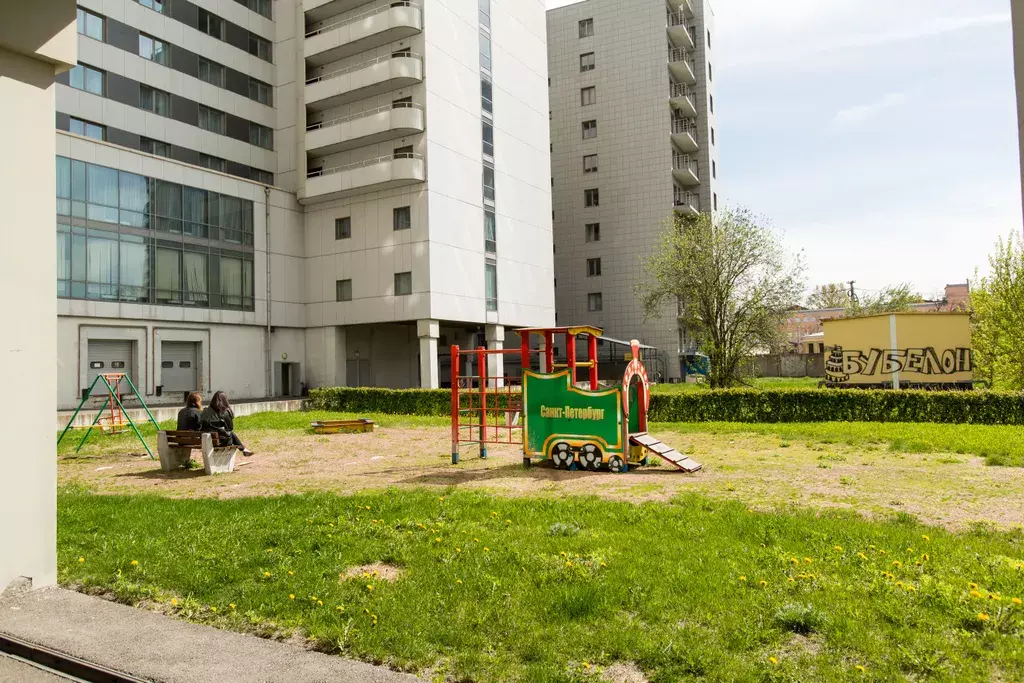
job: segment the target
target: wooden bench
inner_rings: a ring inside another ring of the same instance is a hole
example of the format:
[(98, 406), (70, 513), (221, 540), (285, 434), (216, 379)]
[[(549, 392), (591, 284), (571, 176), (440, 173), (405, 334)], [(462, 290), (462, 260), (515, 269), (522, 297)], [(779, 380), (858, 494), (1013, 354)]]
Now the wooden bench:
[(169, 472), (181, 468), (189, 462), (193, 450), (202, 450), (205, 474), (229, 473), (233, 471), (238, 448), (234, 446), (219, 447), (215, 445), (216, 434), (190, 431), (159, 431), (158, 436), (158, 449), (162, 471)]
[(333, 420), (317, 421), (310, 423), (314, 433), (321, 434), (354, 433), (373, 432), (375, 427), (374, 421), (364, 418), (351, 420)]

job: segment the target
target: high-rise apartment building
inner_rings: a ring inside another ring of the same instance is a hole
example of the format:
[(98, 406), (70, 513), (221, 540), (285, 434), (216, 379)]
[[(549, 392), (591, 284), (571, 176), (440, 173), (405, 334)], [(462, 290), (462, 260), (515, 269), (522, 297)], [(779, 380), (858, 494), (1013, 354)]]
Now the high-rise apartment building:
[(61, 78), (57, 93), (57, 255), (59, 406), (69, 407), (99, 372), (128, 372), (148, 401), (178, 402), (185, 391), (224, 389), (238, 398), (297, 395), (305, 385), (434, 386), (447, 382), (446, 344), (500, 345), (508, 328), (550, 324), (554, 317), (547, 112), (545, 11), (542, 0), (80, 0), (78, 66)]
[(548, 27), (556, 287), (556, 310), (559, 323), (589, 323), (603, 327), (609, 336), (621, 339), (636, 338), (660, 350), (664, 364), (655, 371), (665, 380), (680, 378), (679, 353), (693, 350), (678, 323), (676, 307), (667, 308), (661, 318), (645, 322), (634, 288), (643, 276), (643, 260), (656, 244), (666, 219), (676, 210), (687, 216), (717, 209), (717, 155), (714, 106), (713, 13), (708, 2), (697, 0), (585, 0), (548, 12)]

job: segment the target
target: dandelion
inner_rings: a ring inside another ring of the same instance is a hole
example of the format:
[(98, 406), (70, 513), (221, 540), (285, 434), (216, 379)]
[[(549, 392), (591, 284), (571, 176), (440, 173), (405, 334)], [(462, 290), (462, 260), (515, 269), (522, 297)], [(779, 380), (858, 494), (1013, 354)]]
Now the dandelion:
[(582, 665), (585, 669), (589, 670), (591, 667), (591, 665), (587, 662), (583, 662)]
[(1013, 597), (1010, 602), (1017, 606), (1021, 606), (1022, 602), (1021, 598), (1017, 597)]
[(290, 600), (294, 600), (295, 599), (295, 595), (293, 594), (289, 594), (289, 598)]
[(215, 607), (210, 607), (211, 612), (215, 613), (219, 610)]
[(892, 566), (899, 568), (903, 567), (902, 566), (902, 564), (900, 561), (896, 560), (895, 559), (892, 563)]
[(745, 576), (740, 576), (739, 579), (740, 581), (745, 582), (747, 581), (747, 577)]
[(930, 537), (927, 535), (922, 535), (921, 538), (926, 542), (930, 542)]
[(336, 610), (340, 612), (344, 612), (345, 610), (344, 606), (342, 605), (338, 605), (336, 608)]
[(425, 526), (421, 523), (417, 523), (417, 528), (421, 529), (425, 529)]
[(370, 509), (371, 511), (371, 506), (365, 506), (365, 509), (369, 511)]
[(79, 557), (78, 560), (79, 563), (83, 563), (85, 562), (85, 558), (83, 557)]
[(265, 571), (264, 573), (264, 577), (268, 578), (271, 577), (271, 573), (269, 571)]
[(978, 584), (973, 582), (972, 581), (969, 585), (970, 588), (976, 590), (979, 588)]
[(923, 561), (928, 561), (931, 559), (930, 558), (929, 554), (925, 553), (926, 554), (922, 554), (921, 559)]
[(987, 621), (990, 619), (989, 615), (985, 613), (978, 613), (977, 617), (979, 621), (983, 621), (981, 622)]
[(904, 587), (904, 584), (901, 582), (897, 582), (895, 585), (900, 588)]
[(804, 557), (803, 559), (806, 564), (811, 564), (813, 563), (813, 559), (808, 557)]
[(456, 547), (455, 550), (456, 553), (461, 553), (461, 548)]
[(507, 519), (506, 518), (505, 522), (507, 526), (510, 525), (511, 525), (511, 520)]
[(567, 555), (567, 553), (563, 551), (559, 553), (562, 557), (566, 557)]
[(888, 552), (883, 549), (878, 549), (878, 552), (883, 555), (886, 555), (887, 553)]
[(786, 580), (788, 581), (786, 582), (793, 583), (795, 582), (794, 578), (790, 577)]
[(133, 566), (139, 566), (139, 562), (136, 560), (132, 560), (130, 564)]
[(439, 537), (436, 537), (435, 540), (435, 542), (439, 543), (443, 540)]
[(171, 605), (173, 606), (177, 606), (178, 604), (178, 602), (176, 598), (172, 598), (170, 602)]
[(774, 657), (769, 657), (768, 661), (773, 665), (777, 665), (778, 664), (778, 660)]
[(368, 584), (367, 583), (366, 588), (369, 592), (372, 592), (374, 590), (374, 586), (372, 584)]
[(475, 543), (479, 543), (479, 539), (478, 538), (474, 538), (473, 541)]
[(229, 607), (231, 610), (235, 610), (236, 608), (236, 604), (232, 603), (229, 603)]
[(572, 567), (572, 563), (571, 561), (567, 561), (566, 564), (567, 567)]
[(294, 571), (290, 570), (288, 572), (289, 577), (290, 576), (294, 576)]
[(492, 517), (497, 517), (498, 515), (499, 514), (495, 511), (492, 511), (491, 514)]
[(463, 583), (464, 582), (460, 579), (457, 579), (456, 582), (457, 585), (462, 585)]
[(767, 581), (763, 580), (761, 580), (760, 579), (759, 584), (762, 587), (766, 587), (767, 585)]
[(994, 601), (999, 601), (1001, 600), (1001, 596), (997, 594), (990, 594), (989, 598)]
[(912, 585), (907, 585), (905, 589), (909, 592), (916, 592), (916, 588)]
[(319, 600), (317, 602), (318, 607), (319, 606), (323, 606), (323, 602)]
[(866, 671), (865, 667), (862, 665), (857, 665), (854, 667), (858, 672), (863, 673)]
[(835, 551), (839, 552), (843, 552), (843, 547), (839, 545), (835, 545), (833, 548)]
[(869, 549), (874, 550), (876, 549), (876, 546), (874, 545), (869, 545)]
[(799, 564), (799, 559), (794, 557), (790, 559), (791, 563), (792, 563), (795, 565)]
[(274, 552), (274, 548), (268, 548), (266, 552), (271, 553), (273, 553)]
[(443, 497), (439, 497), (439, 501), (442, 502), (445, 500), (445, 497), (441, 496)]
[(334, 528), (335, 525), (333, 523), (329, 523), (329, 526), (332, 528)]
[(976, 590), (972, 590), (970, 593), (971, 596), (975, 598), (981, 598), (984, 596), (983, 595), (980, 591)]
[(484, 547), (483, 550), (485, 552), (489, 552), (489, 548), (488, 547)]
[(860, 552), (856, 555), (860, 558), (864, 560), (866, 560), (869, 558), (862, 552)]
[(607, 564), (605, 562), (601, 562), (600, 565), (602, 567), (607, 567)]

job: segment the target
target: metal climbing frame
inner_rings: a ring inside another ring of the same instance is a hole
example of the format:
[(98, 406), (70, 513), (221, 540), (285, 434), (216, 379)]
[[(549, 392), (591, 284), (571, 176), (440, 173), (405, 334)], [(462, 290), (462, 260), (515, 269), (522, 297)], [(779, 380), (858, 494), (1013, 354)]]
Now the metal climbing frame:
[(503, 375), (489, 375), (488, 360), (499, 358), (503, 360), (519, 356), (526, 361), (522, 365), (528, 368), (529, 353), (522, 355), (522, 349), (491, 350), (481, 347), (474, 350), (462, 350), (457, 346), (451, 346), (451, 404), (452, 464), (458, 464), (461, 444), (466, 443), (478, 444), (481, 458), (487, 458), (487, 444), (523, 444), (520, 417), (522, 406), (522, 390), (521, 379)]

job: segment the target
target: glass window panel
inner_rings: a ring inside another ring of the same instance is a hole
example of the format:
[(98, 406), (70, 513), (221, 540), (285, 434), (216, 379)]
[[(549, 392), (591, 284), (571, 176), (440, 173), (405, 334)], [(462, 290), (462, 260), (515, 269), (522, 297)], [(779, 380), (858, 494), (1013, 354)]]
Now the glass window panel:
[(480, 64), (482, 69), (491, 70), (491, 54), (491, 42), (489, 37), (481, 33), (480, 38)]
[(496, 311), (498, 308), (498, 295), (497, 272), (495, 264), (485, 264), (485, 292), (487, 311)]
[[(73, 234), (72, 241), (71, 279), (76, 282), (80, 282), (84, 283), (86, 279), (86, 238), (84, 234)], [(78, 296), (84, 296), (84, 289), (82, 294)]]
[(495, 172), (493, 168), (485, 165), (483, 168), (483, 177), (484, 195), (485, 199), (494, 200), (495, 198)]
[(243, 279), (242, 283), (244, 300), (244, 307), (249, 310), (252, 310), (254, 306), (254, 265), (252, 261), (248, 260), (243, 260)]
[(491, 113), (492, 111), (493, 86), (491, 81), (490, 81), (485, 78), (481, 78), (481, 98), (483, 111)]
[[(97, 233), (91, 230), (87, 240), (87, 297), (99, 299), (117, 299), (118, 267), (119, 262), (117, 237), (115, 233)], [(106, 235), (111, 235), (111, 238), (100, 237), (101, 234)]]
[(153, 10), (159, 12), (164, 12), (165, 3), (164, 0), (139, 0), (140, 4)]
[(87, 166), (87, 184), (88, 218), (92, 220), (117, 223), (118, 219), (117, 207), (118, 203), (118, 174), (117, 170), (91, 164)]
[(243, 225), (242, 202), (239, 198), (231, 197), (224, 195), (218, 195), (218, 202), (219, 217), (218, 224), (221, 228), (221, 239), (231, 242), (242, 243), (242, 229)]
[(184, 303), (208, 306), (208, 254), (185, 250), (183, 257), (183, 277), (185, 288)]
[(493, 145), (494, 132), (493, 125), (485, 121), (482, 124), (483, 153), (493, 157), (494, 153), (494, 143)]
[(167, 303), (180, 303), (181, 295), (180, 296), (181, 284), (180, 273), (181, 251), (173, 249), (157, 247), (156, 252), (156, 301)]
[(86, 67), (85, 70), (85, 91), (102, 96), (104, 94), (103, 81), (103, 76), (102, 72)]
[(485, 250), (489, 253), (494, 253), (496, 250), (496, 220), (494, 212), (490, 211), (485, 211), (484, 216), (485, 240)]
[(152, 197), (151, 213), (157, 217), (154, 222), (156, 229), (169, 232), (180, 233), (182, 229), (181, 225), (182, 205), (182, 186), (157, 179), (151, 179)]
[(72, 68), (69, 75), (69, 83), (70, 87), (81, 90), (84, 90), (85, 77), (84, 68), (80, 63)]
[(201, 237), (208, 237), (208, 191), (189, 187), (184, 187), (184, 194), (183, 218), (185, 222), (184, 229), (185, 234)]
[(124, 301), (148, 301), (149, 265), (149, 249), (144, 238), (122, 234), (120, 246), (120, 299)]
[(242, 260), (221, 256), (220, 261), (220, 283), (221, 303), (226, 307), (242, 307), (243, 282), (242, 277)]
[(148, 212), (149, 204), (148, 184), (145, 177), (122, 171), (119, 174), (119, 205), (121, 209), (121, 224), (136, 227), (147, 227), (147, 222), (145, 216)]
[(69, 158), (57, 156), (56, 159), (56, 196), (60, 198), (71, 198), (71, 162)]
[(221, 65), (199, 57), (198, 68), (198, 75), (200, 79), (206, 82), (219, 87), (224, 87), (226, 72), (225, 67)]
[(70, 295), (71, 263), (72, 252), (71, 245), (71, 235), (65, 232), (57, 234), (56, 248), (57, 284), (58, 296), (62, 296), (66, 297)]

